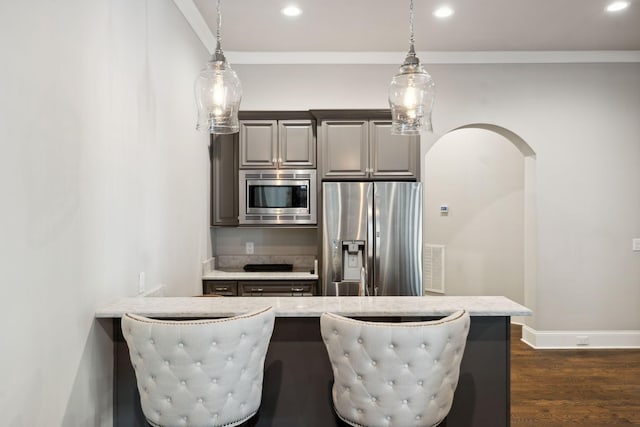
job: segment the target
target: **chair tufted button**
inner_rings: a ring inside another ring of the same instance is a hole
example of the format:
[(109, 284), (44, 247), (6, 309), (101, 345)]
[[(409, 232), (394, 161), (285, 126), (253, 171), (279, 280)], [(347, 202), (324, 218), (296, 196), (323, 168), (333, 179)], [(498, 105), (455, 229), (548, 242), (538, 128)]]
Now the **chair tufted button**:
[(233, 393), (232, 392), (228, 392), (227, 395), (228, 397), (232, 397), (233, 395)]
[(154, 345), (155, 344), (155, 340), (153, 338), (149, 340), (150, 344)]
[(419, 420), (423, 417), (420, 415), (416, 415), (415, 419), (418, 420)]
[(358, 338), (357, 341), (358, 343), (362, 344), (363, 343), (363, 339), (362, 338)]
[(424, 343), (423, 342), (420, 346), (420, 348), (424, 349), (425, 347), (426, 349), (426, 344)]
[(186, 422), (188, 421), (188, 417), (187, 416), (183, 416), (182, 419), (185, 423)]
[(203, 403), (204, 399), (203, 401), (203, 397), (202, 399), (201, 397), (197, 399), (198, 403)]
[(395, 346), (392, 342), (390, 345), (389, 343), (389, 348), (392, 349), (394, 349)]
[(360, 408), (359, 409), (358, 407), (357, 412), (361, 414), (363, 413), (363, 410)]
[(391, 386), (392, 386), (396, 383), (392, 380), (390, 380), (389, 382), (388, 380), (388, 385)]
[(196, 366), (201, 366), (202, 363), (199, 361), (197, 361), (196, 364)]
[(436, 396), (436, 394), (434, 394), (431, 396), (431, 400), (435, 400)]
[(246, 336), (245, 332), (244, 334), (243, 332), (240, 336), (241, 339), (245, 338)]
[(361, 375), (357, 375), (356, 379), (357, 377), (357, 380), (362, 380), (362, 376)]
[(403, 368), (409, 368), (409, 364), (407, 363), (406, 362), (403, 366), (405, 367)]
[(347, 358), (349, 357), (349, 353), (348, 352), (344, 352), (344, 357)]
[(227, 357), (227, 361), (229, 361), (233, 360), (233, 355), (232, 357), (231, 355)]
[(167, 396), (166, 399), (167, 402), (170, 403), (171, 403), (172, 400), (171, 397)]
[(423, 380), (420, 380), (416, 383), (420, 386), (422, 386), (424, 384)]
[(184, 343), (180, 342), (179, 341), (178, 345), (181, 349), (182, 348), (184, 347)]
[(171, 364), (170, 363), (170, 361), (168, 360), (164, 360), (164, 364), (167, 365)]
[(186, 381), (185, 380), (181, 380), (180, 383), (181, 385), (185, 386), (186, 385)]
[(217, 344), (217, 342), (216, 341), (212, 341), (211, 344), (211, 346), (216, 346)]
[(408, 404), (408, 400), (407, 399), (403, 399), (402, 403), (406, 405)]
[(438, 359), (434, 359), (434, 364), (437, 364), (438, 363)]
[(337, 335), (338, 334), (338, 330), (336, 329), (334, 329), (333, 332), (334, 335)]
[(372, 366), (376, 366), (377, 364), (377, 363), (374, 359), (371, 363)]
[(377, 398), (375, 397), (371, 397), (371, 401), (374, 402), (378, 401), (377, 400)]
[(217, 378), (212, 378), (211, 381), (211, 383), (216, 384), (217, 384), (218, 380)]
[(220, 415), (217, 413), (215, 413), (212, 415), (214, 419), (215, 418), (216, 418)]
[(386, 417), (385, 415), (385, 420), (390, 421), (391, 420), (391, 416), (387, 415)]

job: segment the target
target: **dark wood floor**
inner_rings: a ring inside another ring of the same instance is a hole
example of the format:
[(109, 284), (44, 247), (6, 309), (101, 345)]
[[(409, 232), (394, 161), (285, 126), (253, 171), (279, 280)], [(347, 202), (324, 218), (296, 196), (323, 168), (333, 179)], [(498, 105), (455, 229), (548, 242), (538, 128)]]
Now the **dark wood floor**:
[(512, 325), (511, 357), (511, 427), (552, 426), (556, 427), (569, 426), (597, 427), (602, 426), (640, 426), (640, 350), (534, 350), (521, 341), (521, 326)]

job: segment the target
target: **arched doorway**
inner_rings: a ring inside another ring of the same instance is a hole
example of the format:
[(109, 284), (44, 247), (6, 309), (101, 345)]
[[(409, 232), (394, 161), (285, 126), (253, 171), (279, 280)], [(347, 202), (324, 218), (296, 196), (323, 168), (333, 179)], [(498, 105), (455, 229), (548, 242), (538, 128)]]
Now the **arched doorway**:
[[(535, 233), (536, 225), (535, 192), (535, 152), (521, 137), (507, 129), (492, 124), (471, 124), (456, 128), (427, 143), (424, 150), (422, 178), (424, 185), (424, 240), (426, 258), (439, 246), (444, 247), (444, 295), (503, 295), (530, 308), (535, 309), (536, 253)], [(429, 262), (425, 261), (425, 268), (431, 268)], [(429, 279), (429, 272), (425, 271), (425, 277)], [(532, 325), (529, 318), (526, 323)]]

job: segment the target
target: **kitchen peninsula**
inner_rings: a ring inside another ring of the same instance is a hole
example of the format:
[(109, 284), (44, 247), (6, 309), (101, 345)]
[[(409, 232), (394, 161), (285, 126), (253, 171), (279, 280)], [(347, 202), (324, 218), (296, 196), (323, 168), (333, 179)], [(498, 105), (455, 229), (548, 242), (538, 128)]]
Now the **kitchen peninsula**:
[(96, 317), (108, 322), (112, 318), (114, 342), (114, 427), (144, 425), (136, 389), (134, 373), (129, 361), (128, 351), (120, 330), (120, 317), (127, 312), (157, 318), (183, 318), (226, 317), (248, 312), (264, 306), (272, 306), (276, 313), (276, 323), (266, 359), (262, 403), (258, 413), (249, 425), (282, 427), (293, 426), (323, 427), (340, 425), (333, 412), (331, 398), (332, 372), (320, 334), (319, 317), (324, 312), (331, 312), (355, 318), (397, 322), (433, 319), (448, 315), (459, 309), (466, 309), (471, 315), (471, 325), (453, 405), (445, 426), (508, 426), (510, 414), (510, 316), (531, 316), (531, 310), (504, 297), (485, 297), (426, 296), (422, 297), (261, 297), (226, 298), (180, 297), (126, 298), (97, 310)]

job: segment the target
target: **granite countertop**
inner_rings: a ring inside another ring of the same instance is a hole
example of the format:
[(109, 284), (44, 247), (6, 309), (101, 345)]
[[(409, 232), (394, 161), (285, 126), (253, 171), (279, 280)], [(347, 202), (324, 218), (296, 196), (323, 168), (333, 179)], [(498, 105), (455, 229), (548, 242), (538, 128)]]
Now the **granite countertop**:
[(531, 310), (502, 296), (469, 296), (377, 297), (333, 297), (134, 297), (121, 299), (96, 311), (96, 318), (118, 318), (127, 312), (158, 318), (167, 317), (171, 318), (226, 317), (241, 314), (267, 306), (274, 307), (277, 317), (318, 317), (325, 312), (331, 312), (347, 316), (443, 316), (448, 315), (459, 309), (465, 309), (473, 316), (531, 316)]
[(280, 272), (247, 272), (240, 270), (208, 270), (203, 273), (202, 280), (317, 280), (319, 275), (310, 273), (310, 270), (302, 271)]

